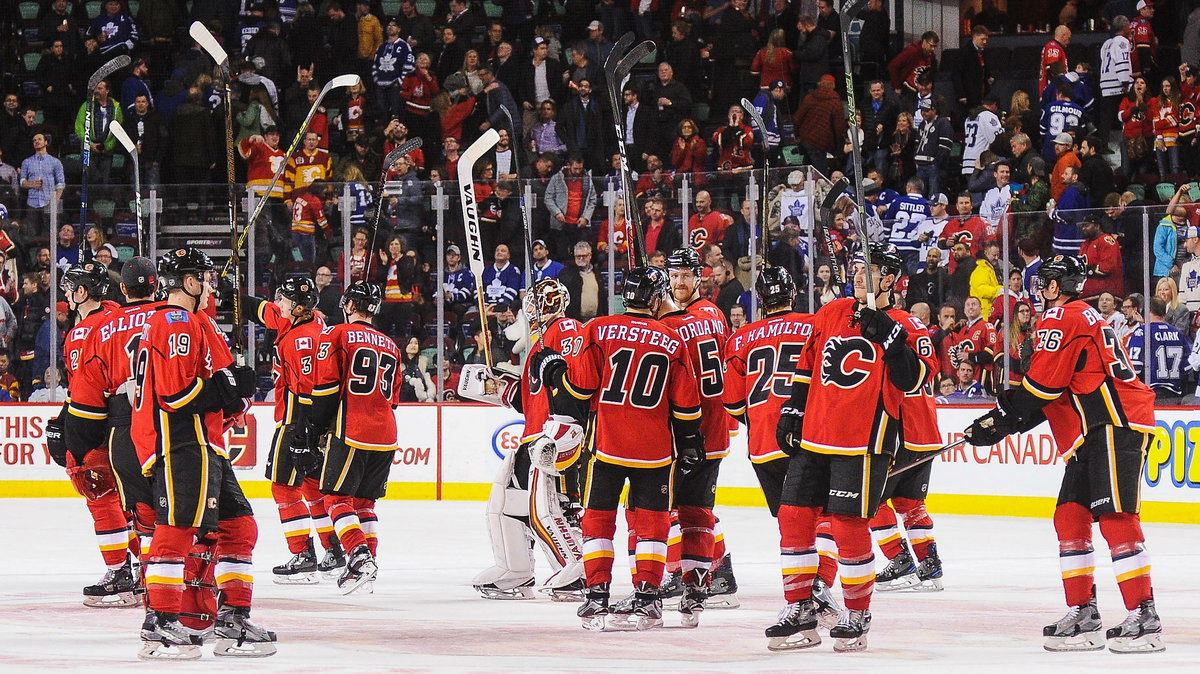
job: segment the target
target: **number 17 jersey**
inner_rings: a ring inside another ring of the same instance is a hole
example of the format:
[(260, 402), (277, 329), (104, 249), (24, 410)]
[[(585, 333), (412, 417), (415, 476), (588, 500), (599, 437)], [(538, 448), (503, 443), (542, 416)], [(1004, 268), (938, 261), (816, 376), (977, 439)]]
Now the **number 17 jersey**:
[(312, 392), (314, 415), (336, 404), (331, 429), (334, 435), (351, 447), (371, 451), (391, 451), (397, 449), (397, 428), (393, 405), (399, 402), (399, 390), (396, 384), (399, 359), (398, 349), (392, 339), (364, 323), (345, 323), (327, 327), (322, 333), (317, 350), (317, 366)]

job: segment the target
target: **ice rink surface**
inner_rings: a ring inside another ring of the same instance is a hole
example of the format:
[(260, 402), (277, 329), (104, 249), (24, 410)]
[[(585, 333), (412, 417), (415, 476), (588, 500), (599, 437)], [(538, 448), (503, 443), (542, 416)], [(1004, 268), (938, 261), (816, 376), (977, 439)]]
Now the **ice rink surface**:
[[(699, 629), (663, 629), (640, 633), (591, 633), (580, 628), (574, 604), (546, 601), (489, 601), (478, 598), (468, 581), (491, 561), (480, 502), (385, 501), (380, 503), (380, 575), (373, 595), (342, 597), (332, 585), (282, 586), (271, 583), (269, 568), (288, 558), (273, 502), (255, 501), (261, 533), (256, 554), (255, 620), (280, 634), (278, 655), (262, 660), (215, 659), (209, 650), (198, 663), (141, 663), (136, 658), (142, 609), (89, 609), (80, 604), (80, 587), (96, 581), (103, 571), (82, 499), (0, 499), (0, 519), (17, 527), (0, 555), (0, 672), (51, 671), (210, 671), (265, 672), (520, 671), (669, 672), (781, 671), (856, 672), (1123, 672), (1200, 671), (1200, 591), (1196, 580), (1200, 561), (1200, 526), (1145, 525), (1158, 605), (1165, 627), (1166, 653), (1122, 656), (1105, 652), (1054, 654), (1042, 651), (1041, 626), (1062, 616), (1064, 611), (1053, 527), (1048, 519), (934, 516), (947, 589), (940, 593), (876, 593), (868, 652), (836, 655), (828, 638), (818, 648), (787, 653), (768, 652), (763, 634), (781, 606), (776, 525), (764, 508), (718, 508), (734, 562), (742, 608), (704, 612)], [(1125, 617), (1102, 540), (1096, 531), (1099, 603), (1107, 627)], [(614, 596), (624, 596), (630, 580), (619, 555)], [(678, 625), (677, 613), (667, 612), (667, 626)]]

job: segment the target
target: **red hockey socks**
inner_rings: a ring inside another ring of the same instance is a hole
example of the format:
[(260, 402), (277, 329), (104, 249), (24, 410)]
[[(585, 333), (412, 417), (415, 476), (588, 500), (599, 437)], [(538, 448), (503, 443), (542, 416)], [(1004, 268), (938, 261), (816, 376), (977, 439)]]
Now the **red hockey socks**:
[(721, 563), (727, 552), (725, 541), (725, 537), (721, 526), (719, 517), (714, 517), (713, 534), (714, 539), (712, 557), (713, 562), (712, 569), (715, 570), (721, 566)]
[(237, 607), (250, 607), (253, 583), (252, 552), (257, 540), (258, 530), (254, 516), (247, 515), (219, 521), (217, 532), (215, 579), (217, 589), (223, 593), (225, 604)]
[(669, 512), (640, 509), (637, 516), (638, 536), (635, 553), (636, 569), (633, 578), (634, 586), (644, 581), (655, 587), (659, 586), (663, 578), (667, 557), (667, 540), (671, 526)]
[(817, 574), (824, 582), (827, 588), (832, 586), (837, 574), (838, 553), (836, 544), (833, 539), (832, 526), (829, 516), (823, 514), (818, 520), (816, 527), (816, 538), (815, 542), (818, 555), (818, 569)]
[(1113, 564), (1113, 568), (1126, 608), (1131, 611), (1144, 600), (1153, 598), (1150, 574), (1151, 568), (1150, 559), (1144, 547), (1144, 539), (1138, 514), (1130, 513), (1113, 513), (1099, 516), (1100, 530), (1109, 546)]
[(893, 559), (903, 551), (902, 536), (899, 530), (895, 511), (887, 501), (881, 503), (875, 516), (870, 519), (869, 526), (872, 537), (887, 559)]
[(377, 555), (378, 540), (377, 536), (378, 528), (378, 518), (374, 510), (375, 500), (355, 498), (353, 502), (360, 525), (370, 551), (373, 556)]
[(319, 489), (319, 482), (313, 478), (306, 478), (301, 486), (302, 493), (322, 546), (327, 550), (333, 548), (337, 537), (335, 533), (332, 521), (329, 516), (322, 496)]
[(933, 523), (926, 510), (925, 501), (902, 498), (893, 498), (892, 503), (903, 520), (906, 535), (918, 563), (927, 557), (929, 545), (934, 542)]
[[(583, 539), (583, 559), (587, 586), (591, 587), (603, 583), (611, 583), (614, 554), (613, 541), (616, 530), (616, 511), (589, 508), (584, 511), (581, 523)], [(627, 511), (627, 522), (632, 518), (636, 521), (637, 517), (630, 515), (631, 511)]]
[[(669, 515), (669, 529), (667, 537), (667, 550), (665, 570), (665, 574), (672, 574), (683, 569), (681, 562), (683, 555), (683, 533), (678, 510), (670, 510)], [(636, 549), (637, 540), (635, 536), (631, 542), (631, 548)]]
[(816, 535), (816, 525), (819, 512), (819, 508), (795, 506), (784, 504), (779, 508), (778, 521), (780, 537), (781, 570), (783, 582), (784, 597), (789, 604), (811, 598), (813, 581), (818, 569), (818, 555), (815, 543)]
[(184, 581), (185, 561), (194, 543), (196, 528), (158, 525), (152, 542), (145, 574), (145, 581), (149, 606), (152, 610), (178, 614), (181, 610)]
[(1054, 524), (1059, 543), (1059, 555), (1061, 572), (1066, 601), (1069, 606), (1080, 606), (1086, 604), (1093, 596), (1094, 578), (1094, 559), (1092, 541), (1092, 517), (1090, 511), (1079, 503), (1065, 503), (1057, 506), (1054, 515)]
[(289, 551), (294, 554), (304, 552), (309, 544), (312, 525), (309, 510), (304, 500), (304, 496), (300, 487), (294, 487), (276, 483), (271, 483), (271, 489), (272, 497), (277, 505), (279, 516), (287, 542)]
[(875, 580), (874, 558), (871, 534), (867, 519), (843, 515), (831, 515), (833, 536), (839, 552), (839, 570), (846, 609), (857, 610), (865, 610), (869, 608)]
[(324, 504), (331, 518), (335, 531), (347, 555), (359, 545), (366, 543), (366, 539), (359, 521), (353, 498), (349, 496), (329, 494), (324, 496)]
[(707, 572), (712, 568), (714, 556), (714, 529), (716, 522), (712, 509), (693, 506), (679, 506), (678, 511), (678, 524), (682, 539), (681, 546), (681, 567), (684, 583), (695, 585), (697, 581), (697, 571)]
[(217, 611), (214, 556), (215, 534), (209, 534), (196, 540), (190, 550), (184, 565), (185, 586), (182, 592), (180, 606), (180, 623), (193, 630), (205, 630), (213, 625)]

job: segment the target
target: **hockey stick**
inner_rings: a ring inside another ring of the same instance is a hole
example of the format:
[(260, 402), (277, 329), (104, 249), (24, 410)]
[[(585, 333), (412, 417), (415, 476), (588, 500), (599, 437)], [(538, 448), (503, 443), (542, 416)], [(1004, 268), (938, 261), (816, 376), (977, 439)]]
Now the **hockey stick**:
[[(84, 105), (84, 129), (81, 158), (83, 169), (81, 181), (81, 208), (79, 224), (80, 244), (79, 242), (80, 259), (82, 263), (82, 254), (86, 244), (84, 234), (88, 224), (87, 220), (88, 200), (87, 191), (91, 160), (93, 108), (96, 103), (95, 91), (101, 81), (105, 80), (114, 73), (130, 64), (131, 58), (127, 55), (120, 55), (106, 62), (91, 75), (87, 83), (87, 89)], [(57, 232), (50, 235), (57, 236)]]
[[(533, 279), (532, 267), (533, 263), (532, 223), (530, 218), (529, 205), (525, 200), (524, 191), (520, 189), (520, 165), (519, 161), (520, 144), (514, 144), (516, 136), (514, 121), (508, 109), (502, 106), (501, 110), (506, 118), (510, 140), (510, 150), (513, 155), (513, 167), (518, 178), (519, 202), (522, 214), (526, 254), (525, 272), (527, 276), (527, 292), (532, 293)], [(540, 324), (536, 330), (539, 341), (541, 337)], [(531, 329), (534, 324), (530, 322)]]
[(968, 443), (965, 437), (955, 442), (947, 445), (937, 450), (928, 453), (924, 456), (917, 460), (899, 467), (893, 467), (888, 474), (889, 479), (933, 460), (945, 453)]
[(375, 255), (375, 246), (383, 208), (383, 201), (386, 177), (396, 162), (402, 157), (423, 146), (423, 138), (417, 137), (406, 141), (389, 152), (383, 160), (376, 195), (376, 209), (373, 219), (373, 230), (366, 268), (370, 268), (371, 256)]
[(644, 41), (631, 48), (627, 53), (619, 54), (617, 46), (633, 42), (632, 34), (628, 33), (617, 42), (604, 65), (604, 70), (620, 157), (622, 195), (625, 203), (627, 220), (632, 219), (635, 235), (631, 251), (641, 266), (648, 264), (649, 251), (645, 250), (645, 236), (641, 218), (637, 215), (635, 199), (625, 140), (625, 118), (621, 113), (620, 93), (622, 84), (634, 66), (656, 49), (653, 41)]
[(137, 235), (137, 245), (138, 255), (145, 255), (144, 236), (142, 225), (142, 203), (139, 153), (134, 142), (118, 121), (114, 120), (110, 125), (110, 130), (130, 156), (133, 164), (135, 196), (134, 204)]
[(849, 181), (844, 176), (832, 185), (820, 204), (820, 221), (816, 226), (818, 230), (818, 238), (822, 238), (822, 243), (830, 260), (831, 276), (835, 284), (844, 288), (845, 280), (842, 267), (837, 260), (833, 245), (832, 236), (829, 230), (833, 219), (832, 210), (839, 198), (845, 193), (849, 186)]
[[(767, 250), (767, 242), (768, 234), (766, 224), (768, 202), (767, 191), (770, 167), (768, 158), (769, 150), (767, 138), (767, 129), (764, 120), (751, 101), (745, 98), (741, 98), (741, 105), (748, 115), (760, 134), (763, 157), (762, 183), (760, 187), (759, 224), (762, 231), (758, 239), (756, 249), (751, 251), (751, 266), (752, 272), (757, 270), (756, 257), (765, 261)], [(755, 282), (752, 274), (751, 283)]]
[[(851, 143), (856, 205), (859, 215), (859, 230), (862, 241), (861, 247), (866, 271), (865, 275), (868, 308), (876, 309), (876, 291), (871, 271), (870, 248), (867, 234), (866, 213), (862, 189), (863, 179), (862, 154), (861, 141), (859, 137), (860, 128), (857, 120), (854, 82), (849, 45), (843, 43), (843, 64), (847, 97), (848, 117)], [(843, 6), (840, 17), (843, 40), (849, 33), (850, 25), (867, 4), (869, 0), (852, 0)]]
[(484, 265), (478, 208), (473, 183), (475, 163), (498, 143), (499, 135), (494, 128), (490, 128), (461, 154), (457, 164), (460, 197), (466, 233), (466, 244), (471, 272), (476, 281), (480, 328), (484, 336), (485, 361), (490, 370), (494, 366), (490, 349), (491, 341), (487, 321), (483, 283)]

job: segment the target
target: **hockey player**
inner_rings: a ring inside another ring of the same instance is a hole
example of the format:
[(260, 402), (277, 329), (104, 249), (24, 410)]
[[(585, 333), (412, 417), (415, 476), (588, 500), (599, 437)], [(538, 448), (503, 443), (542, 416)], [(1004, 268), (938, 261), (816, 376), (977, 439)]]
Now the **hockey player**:
[(215, 321), (205, 313), (214, 291), (214, 265), (205, 253), (191, 247), (169, 251), (159, 262), (159, 280), (167, 295), (166, 305), (148, 317), (137, 345), (132, 367), (135, 383), (131, 431), (144, 475), (152, 476), (157, 522), (145, 574), (148, 604), (152, 612), (142, 629), (142, 659), (194, 659), (200, 657), (201, 635), (180, 623), (184, 592), (185, 564), (198, 537), (215, 531), (215, 585), (221, 599), (214, 625), (215, 655), (260, 657), (275, 654), (275, 635), (249, 620), (253, 584), (252, 555), (258, 531), (251, 508), (232, 471), (224, 439), (227, 420), (244, 413), (255, 388), (252, 369), (237, 365)]
[[(148, 317), (160, 305), (150, 300), (157, 287), (157, 271), (152, 261), (145, 257), (134, 257), (123, 265), (121, 290), (126, 299), (126, 306), (108, 311), (89, 333), (79, 356), (79, 366), (70, 382), (70, 400), (64, 426), (64, 437), (68, 451), (79, 456), (106, 445), (115, 490), (124, 513), (132, 518), (133, 528), (141, 543), (139, 548), (143, 557), (148, 556), (151, 537), (155, 526), (155, 515), (150, 480), (143, 475), (130, 434), (131, 408), (128, 391), (131, 387), (130, 355)], [(124, 567), (114, 574), (112, 590), (132, 592), (139, 585), (139, 578)]]
[(486, 599), (533, 599), (534, 565), (529, 542), (537, 541), (554, 571), (540, 589), (556, 600), (577, 600), (582, 597), (583, 581), (582, 547), (577, 521), (573, 522), (563, 512), (562, 502), (567, 499), (556, 484), (561, 473), (578, 458), (583, 435), (582, 428), (568, 417), (550, 414), (550, 397), (556, 393), (542, 383), (531, 369), (532, 355), (545, 348), (571, 356), (583, 341), (580, 323), (564, 316), (571, 295), (557, 279), (547, 278), (537, 282), (523, 303), (532, 336), (537, 338), (521, 379), (481, 364), (465, 364), (459, 382), (459, 396), (506, 406), (524, 415), (524, 432), (520, 448), (504, 458), (490, 493), (487, 518), (494, 559), (493, 565), (476, 576), (471, 585)]
[[(314, 584), (320, 581), (318, 574), (337, 574), (345, 564), (345, 558), (324, 505), (317, 480), (321, 458), (315, 446), (308, 443), (307, 428), (316, 363), (317, 344), (325, 327), (324, 321), (314, 313), (318, 298), (315, 282), (306, 276), (285, 279), (276, 292), (274, 303), (257, 297), (245, 297), (245, 303), (253, 320), (276, 332), (272, 372), (275, 385), (275, 431), (266, 467), (266, 471), (292, 559), (273, 568), (274, 581), (279, 584)], [(317, 560), (311, 533), (314, 524), (326, 553), (321, 562)], [(302, 442), (293, 442), (292, 435), (300, 434)]]
[(345, 595), (373, 582), (377, 573), (377, 518), (373, 504), (386, 493), (387, 481), (398, 438), (394, 407), (399, 401), (398, 373), (399, 353), (393, 339), (372, 328), (372, 320), (382, 306), (382, 291), (377, 284), (358, 281), (345, 290), (341, 303), (347, 322), (325, 328), (317, 349), (316, 366), (307, 434), (293, 433), (290, 440), (294, 456), (323, 436), (324, 461), (321, 469), (320, 488), (328, 514), (347, 556), (346, 566), (336, 583)]
[[(580, 348), (567, 359), (545, 348), (532, 366), (544, 383), (563, 389), (579, 400), (595, 399), (595, 453), (588, 466), (582, 527), (587, 592), (585, 604), (577, 611), (586, 629), (648, 629), (662, 625), (661, 602), (658, 592), (666, 560), (673, 465), (677, 460), (685, 470), (699, 466), (704, 458), (704, 441), (699, 431), (700, 405), (697, 380), (689, 368), (685, 345), (679, 334), (654, 318), (667, 292), (667, 273), (655, 267), (638, 267), (627, 273), (623, 294), (626, 313), (594, 319), (585, 326)], [(638, 534), (634, 598), (618, 612), (609, 608), (617, 509), (626, 480), (630, 485), (629, 502), (636, 512), (635, 527)]]
[[(64, 428), (69, 420), (71, 402), (69, 397), (58, 417), (47, 423), (47, 446), (52, 458), (61, 466), (65, 467), (75, 490), (84, 497), (93, 520), (96, 537), (107, 571), (101, 581), (83, 588), (84, 605), (95, 607), (134, 607), (141, 603), (135, 595), (137, 580), (133, 574), (129, 552), (131, 544), (136, 547), (136, 539), (131, 541), (127, 517), (117, 491), (106, 445), (101, 434), (96, 443), (74, 444), (73, 451), (64, 440)], [(63, 345), (63, 354), (72, 394), (74, 375), (78, 372), (86, 343), (93, 329), (104, 321), (106, 309), (101, 303), (109, 288), (108, 270), (106, 266), (96, 261), (71, 266), (64, 275), (60, 285), (72, 313), (74, 325), (66, 334)], [(115, 303), (105, 303), (114, 308)]]
[[(816, 527), (821, 511), (831, 516), (833, 537), (839, 552), (839, 569), (846, 608), (829, 634), (835, 639), (835, 652), (864, 650), (871, 620), (869, 607), (874, 581), (874, 558), (868, 521), (877, 511), (892, 458), (901, 445), (900, 420), (903, 395), (918, 390), (931, 377), (934, 368), (921, 355), (926, 348), (931, 359), (933, 349), (906, 312), (892, 308), (893, 290), (904, 263), (892, 245), (872, 244), (870, 270), (860, 260), (855, 266), (854, 297), (837, 300), (822, 307), (814, 318), (813, 334), (799, 356), (790, 402), (782, 407), (776, 433), (780, 448), (791, 455), (779, 509), (786, 608), (777, 623), (765, 630), (771, 649), (807, 648), (820, 644), (812, 585), (817, 568)], [(867, 273), (871, 273), (878, 293), (874, 310), (867, 305)], [(854, 419), (856, 423), (829, 423), (829, 419)], [(810, 414), (816, 421), (803, 423)]]
[[(1161, 626), (1153, 597), (1150, 568), (1139, 517), (1142, 470), (1155, 426), (1153, 391), (1138, 379), (1110, 324), (1080, 298), (1087, 267), (1078, 257), (1058, 255), (1045, 262), (1039, 269), (1034, 285), (1047, 307), (1037, 324), (1035, 348), (1021, 387), (1004, 392), (997, 407), (974, 422), (964, 433), (970, 443), (981, 446), (994, 445), (1010, 433), (1028, 431), (1046, 419), (1066, 465), (1054, 517), (1064, 589), (1069, 610), (1062, 619), (1043, 628), (1046, 651), (1099, 650), (1105, 648), (1118, 653), (1162, 651)], [(1118, 585), (1128, 614), (1125, 620), (1102, 636), (1093, 577), (1092, 521), (1097, 521), (1110, 550)]]

